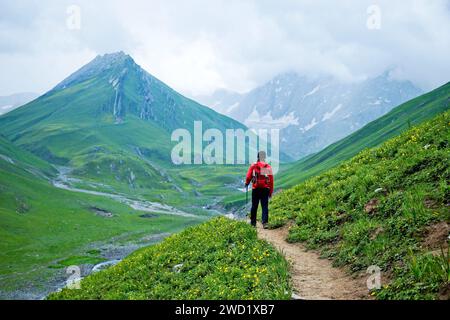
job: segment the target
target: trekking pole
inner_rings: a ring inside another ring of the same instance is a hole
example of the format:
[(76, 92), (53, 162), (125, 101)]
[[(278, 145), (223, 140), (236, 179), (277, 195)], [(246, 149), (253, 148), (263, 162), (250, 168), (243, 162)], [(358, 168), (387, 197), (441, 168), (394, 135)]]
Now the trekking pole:
[(246, 185), (246, 204), (248, 204), (248, 185)]

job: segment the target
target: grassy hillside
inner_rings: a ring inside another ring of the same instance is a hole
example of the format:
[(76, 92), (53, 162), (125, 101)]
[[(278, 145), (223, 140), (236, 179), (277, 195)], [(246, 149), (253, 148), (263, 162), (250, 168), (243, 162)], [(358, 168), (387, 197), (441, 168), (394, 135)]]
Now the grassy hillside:
[[(271, 204), (271, 227), (277, 227), (293, 219), (295, 223), (290, 229), (288, 241), (303, 241), (311, 248), (318, 248), (325, 257), (332, 258), (336, 265), (347, 266), (354, 271), (364, 270), (371, 265), (376, 265), (391, 275), (392, 282), (374, 293), (379, 298), (395, 299), (436, 298), (442, 290), (448, 290), (450, 278), (450, 265), (448, 247), (448, 240), (450, 216), (450, 145), (450, 110), (382, 144), (378, 147), (365, 150), (350, 160), (275, 196)], [(423, 105), (429, 100), (422, 96)]]
[(0, 159), (3, 165), (9, 164), (10, 165), (16, 164), (16, 166), (10, 166), (9, 170), (10, 169), (14, 172), (19, 174), (30, 175), (34, 174), (44, 178), (53, 177), (56, 175), (56, 170), (50, 164), (36, 156), (17, 147), (12, 143), (4, 137), (0, 135)]
[(257, 239), (256, 231), (246, 223), (233, 221), (225, 218), (216, 218), (203, 224), (189, 228), (179, 234), (171, 236), (159, 244), (137, 251), (114, 267), (91, 275), (81, 281), (81, 289), (64, 289), (60, 292), (50, 295), (48, 299), (290, 299), (291, 293), (288, 272), (288, 263), (274, 248), (263, 241)]
[(390, 138), (395, 136), (406, 130), (410, 127), (421, 123), (426, 120), (450, 108), (450, 82), (428, 93), (411, 100), (395, 108), (385, 115), (345, 138), (333, 144), (316, 154), (307, 157), (292, 164), (287, 164), (277, 177), (277, 188), (285, 188), (293, 186), (303, 181), (337, 165), (337, 164), (354, 156), (363, 149), (376, 146)]
[[(125, 205), (107, 198), (57, 189), (47, 179), (54, 177), (55, 171), (50, 165), (31, 154), (18, 148), (5, 139), (0, 138), (0, 274), (1, 284), (0, 297), (8, 297), (15, 292), (20, 291), (31, 295), (39, 292), (46, 281), (55, 275), (54, 268), (61, 268), (59, 261), (66, 260), (78, 264), (99, 262), (102, 258), (99, 254), (86, 254), (93, 242), (109, 241), (111, 238), (121, 236), (121, 240), (117, 240), (117, 246), (124, 242), (138, 240), (143, 237), (155, 234), (175, 232), (194, 223), (198, 223), (197, 219), (159, 214), (153, 215), (151, 219), (141, 217), (142, 212), (136, 211)], [(111, 213), (111, 217), (98, 216), (98, 209)]]

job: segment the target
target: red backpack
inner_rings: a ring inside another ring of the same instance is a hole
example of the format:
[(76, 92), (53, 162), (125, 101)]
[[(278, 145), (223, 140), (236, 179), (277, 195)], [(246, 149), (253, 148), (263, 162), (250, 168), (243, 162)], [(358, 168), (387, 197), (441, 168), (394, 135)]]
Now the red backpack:
[(272, 175), (272, 171), (270, 165), (266, 163), (256, 162), (254, 166), (253, 165), (252, 179), (251, 181), (255, 188), (268, 188), (270, 187), (269, 182), (270, 180), (269, 175)]

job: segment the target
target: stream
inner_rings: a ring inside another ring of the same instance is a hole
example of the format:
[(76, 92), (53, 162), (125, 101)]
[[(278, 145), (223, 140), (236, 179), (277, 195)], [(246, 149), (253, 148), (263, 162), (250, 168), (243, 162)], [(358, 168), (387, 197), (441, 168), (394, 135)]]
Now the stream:
[(153, 213), (157, 213), (170, 215), (174, 215), (193, 218), (202, 218), (197, 215), (191, 214), (180, 210), (165, 204), (143, 200), (130, 199), (124, 195), (104, 192), (84, 189), (73, 187), (71, 186), (71, 182), (81, 182), (81, 180), (67, 176), (71, 172), (71, 168), (65, 167), (57, 167), (59, 173), (56, 179), (52, 180), (53, 185), (58, 188), (75, 192), (84, 193), (93, 195), (106, 197), (127, 205), (135, 210)]

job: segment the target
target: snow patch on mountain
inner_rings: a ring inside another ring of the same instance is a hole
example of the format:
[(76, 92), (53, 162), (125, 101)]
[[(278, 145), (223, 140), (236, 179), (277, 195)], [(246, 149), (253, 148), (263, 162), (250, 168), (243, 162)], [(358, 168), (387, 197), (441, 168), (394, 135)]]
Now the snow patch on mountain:
[(351, 117), (352, 113), (351, 112), (347, 114), (342, 117), (343, 120), (347, 119)]
[(247, 127), (257, 129), (282, 129), (287, 127), (291, 125), (298, 125), (298, 119), (293, 112), (278, 118), (273, 118), (270, 110), (267, 114), (260, 116), (255, 107), (253, 111), (244, 122)]
[(369, 102), (369, 105), (379, 105), (383, 102), (382, 101), (380, 98), (372, 102)]
[(331, 119), (336, 112), (342, 108), (342, 104), (338, 104), (332, 111), (328, 112), (326, 112), (323, 116), (322, 121), (325, 121)]
[(313, 118), (310, 123), (305, 126), (301, 128), (300, 127), (300, 131), (303, 133), (306, 132), (310, 130), (318, 124), (318, 121), (317, 123), (316, 118)]
[(320, 89), (320, 85), (318, 85), (311, 90), (311, 91), (304, 95), (304, 97), (305, 97), (315, 94)]
[(112, 86), (115, 90), (116, 89), (119, 81), (119, 78), (115, 77), (117, 78), (111, 78), (109, 81), (109, 82)]

